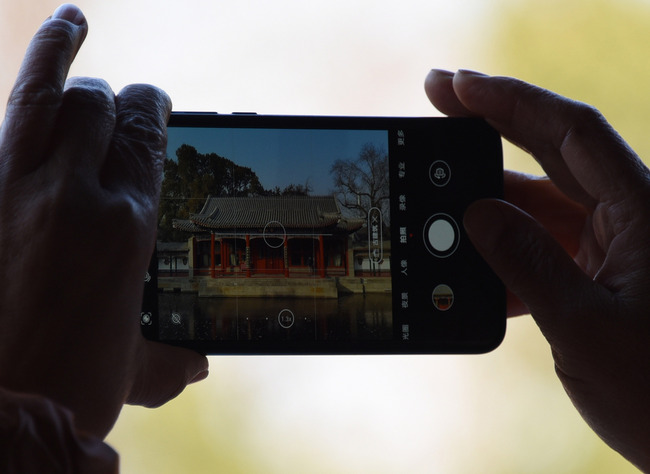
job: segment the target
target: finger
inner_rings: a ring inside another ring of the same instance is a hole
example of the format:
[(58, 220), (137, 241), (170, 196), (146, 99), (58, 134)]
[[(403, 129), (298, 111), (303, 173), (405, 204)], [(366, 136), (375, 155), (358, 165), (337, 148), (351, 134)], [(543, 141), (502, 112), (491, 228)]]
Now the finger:
[(162, 166), (166, 152), (166, 129), (171, 109), (171, 101), (163, 91), (152, 86), (144, 85), (132, 85), (122, 90), (116, 97), (116, 124), (110, 156), (103, 170), (102, 182), (105, 187), (114, 189), (126, 187), (131, 193), (139, 193), (145, 198), (154, 200), (156, 207), (162, 175)]
[(208, 376), (208, 370), (209, 366), (207, 358), (193, 351), (146, 340), (139, 371), (127, 402), (134, 405), (140, 405), (152, 408), (160, 406), (179, 395), (184, 390), (186, 386), (204, 379)]
[(550, 343), (565, 343), (572, 337), (585, 331), (587, 326), (598, 326), (598, 321), (589, 320), (591, 314), (597, 314), (596, 308), (600, 307), (610, 297), (608, 292), (598, 285), (582, 271), (555, 240), (535, 220), (510, 204), (495, 200), (480, 200), (471, 205), (465, 213), (464, 223), (468, 236), (482, 256), (504, 283), (529, 309)]
[(530, 151), (558, 187), (571, 198), (589, 208), (594, 208), (597, 203), (618, 201), (631, 189), (640, 189), (650, 179), (647, 171), (636, 155), (606, 121), (596, 109), (512, 78), (490, 77), (466, 71), (459, 71), (453, 78), (454, 91), (462, 104), (470, 111), (485, 118), (507, 138), (524, 149)]
[(430, 71), (425, 80), (425, 91), (430, 101), (438, 110), (446, 115), (455, 117), (470, 116), (476, 115), (471, 112), (461, 103), (456, 94), (453, 87), (453, 83), (454, 73), (444, 70), (434, 69)]
[(57, 9), (51, 17), (43, 23), (30, 43), (13, 89), (9, 96), (5, 118), (0, 131), (1, 155), (4, 161), (0, 164), (3, 174), (14, 172), (20, 175), (27, 173), (40, 165), (44, 155), (43, 150), (48, 146), (62, 98), (64, 84), (69, 68), (87, 33), (87, 23), (81, 11), (72, 5), (63, 5)]
[[(567, 254), (574, 258), (578, 253), (581, 237), (587, 218), (586, 210), (580, 205), (570, 200), (547, 178), (542, 178), (508, 170), (504, 170), (504, 194), (505, 200), (533, 217), (560, 244)], [(507, 307), (509, 317), (531, 313), (526, 305), (513, 293), (508, 291)]]
[(76, 175), (82, 173), (91, 174), (97, 177), (107, 154), (112, 137), (115, 124), (115, 100), (113, 92), (107, 83), (103, 80), (90, 78), (71, 78), (66, 84), (55, 128), (53, 147), (53, 153), (58, 162), (57, 169), (66, 170), (69, 175)]
[(508, 170), (504, 172), (504, 194), (505, 200), (530, 215), (545, 228), (570, 256), (575, 257), (578, 252), (581, 238), (587, 218), (587, 212), (584, 207), (570, 199), (557, 188), (551, 180), (513, 171)]

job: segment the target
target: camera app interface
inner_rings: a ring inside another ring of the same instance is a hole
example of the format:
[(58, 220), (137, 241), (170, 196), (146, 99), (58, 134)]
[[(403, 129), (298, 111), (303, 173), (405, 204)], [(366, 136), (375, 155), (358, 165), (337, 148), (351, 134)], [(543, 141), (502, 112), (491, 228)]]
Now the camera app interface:
[[(157, 273), (158, 339), (164, 341), (372, 341), (393, 339), (389, 185), (389, 135), (387, 130), (334, 130), (171, 127), (169, 132), (159, 215), (157, 261), (152, 262), (150, 273)], [(144, 312), (142, 325), (151, 324)]]

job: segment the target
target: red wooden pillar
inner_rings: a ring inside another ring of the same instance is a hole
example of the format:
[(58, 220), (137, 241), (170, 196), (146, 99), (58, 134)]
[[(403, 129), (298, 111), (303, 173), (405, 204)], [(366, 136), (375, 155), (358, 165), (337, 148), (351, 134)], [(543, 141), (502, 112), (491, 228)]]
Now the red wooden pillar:
[(215, 278), (216, 277), (215, 268), (215, 237), (214, 233), (211, 233), (210, 262), (210, 274), (211, 278)]
[(325, 278), (325, 270), (324, 243), (324, 239), (322, 233), (319, 237), (319, 273), (321, 278)]
[(284, 274), (287, 279), (289, 276), (289, 268), (288, 247), (288, 239), (286, 235), (284, 236), (283, 251), (283, 256)]
[(250, 240), (250, 235), (246, 233), (246, 249), (245, 253), (246, 273), (246, 277), (249, 278), (251, 277), (251, 261)]

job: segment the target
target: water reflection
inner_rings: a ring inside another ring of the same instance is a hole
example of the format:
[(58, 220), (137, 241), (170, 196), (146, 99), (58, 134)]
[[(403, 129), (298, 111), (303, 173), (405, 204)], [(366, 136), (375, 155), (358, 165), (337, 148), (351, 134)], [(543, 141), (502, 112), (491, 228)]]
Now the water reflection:
[(358, 340), (367, 341), (392, 339), (392, 311), (390, 294), (348, 295), (337, 299), (253, 298), (199, 298), (196, 294), (180, 293), (159, 293), (160, 335), (162, 340), (232, 341), (236, 340), (295, 341), (312, 341), (316, 340), (345, 341)]

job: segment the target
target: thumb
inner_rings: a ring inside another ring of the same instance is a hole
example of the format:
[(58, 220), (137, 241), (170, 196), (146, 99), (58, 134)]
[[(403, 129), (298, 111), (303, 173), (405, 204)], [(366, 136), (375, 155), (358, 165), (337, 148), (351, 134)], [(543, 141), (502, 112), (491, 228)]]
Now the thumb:
[(205, 379), (208, 374), (208, 361), (206, 357), (190, 350), (145, 340), (143, 354), (135, 380), (126, 403), (153, 408), (163, 405), (177, 396), (190, 384)]
[(588, 320), (593, 308), (598, 305), (600, 289), (577, 265), (561, 246), (540, 224), (527, 214), (509, 203), (496, 200), (481, 200), (472, 204), (465, 213), (464, 225), (469, 238), (482, 256), (504, 283), (529, 309), (546, 338), (557, 349), (568, 348), (577, 337), (584, 336), (585, 329), (595, 322)]

